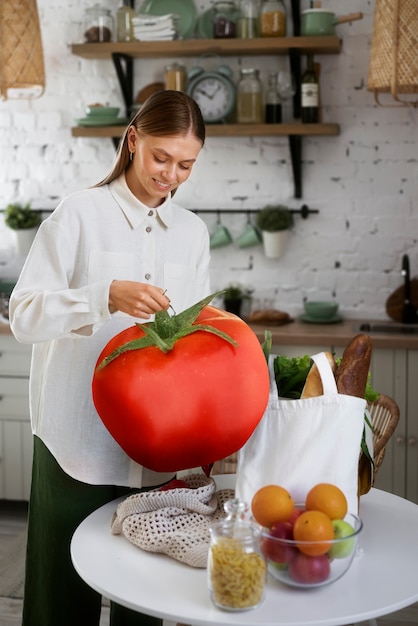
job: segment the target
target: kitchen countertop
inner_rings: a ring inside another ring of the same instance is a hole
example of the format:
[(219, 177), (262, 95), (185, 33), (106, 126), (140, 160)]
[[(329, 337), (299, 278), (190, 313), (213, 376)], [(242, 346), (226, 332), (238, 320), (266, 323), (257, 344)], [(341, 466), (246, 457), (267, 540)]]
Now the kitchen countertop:
[[(324, 346), (324, 350), (331, 346), (346, 346), (353, 336), (362, 332), (356, 329), (363, 322), (371, 324), (376, 323), (388, 325), (397, 323), (383, 320), (375, 320), (347, 319), (337, 323), (327, 324), (320, 324), (308, 323), (297, 319), (287, 324), (278, 326), (265, 323), (249, 324), (261, 342), (264, 338), (265, 329), (272, 331), (272, 345), (279, 345)], [(413, 335), (400, 333), (394, 334), (379, 333), (371, 332), (371, 336), (373, 348), (402, 349), (418, 350), (418, 334)]]
[[(263, 342), (265, 330), (270, 330), (272, 334), (272, 345), (315, 346), (322, 346), (326, 349), (332, 346), (345, 347), (353, 336), (360, 332), (357, 328), (363, 321), (369, 323), (381, 323), (388, 325), (395, 322), (376, 320), (347, 319), (337, 323), (329, 324), (319, 324), (307, 323), (296, 319), (290, 323), (279, 326), (265, 323), (249, 324), (259, 339)], [(418, 350), (418, 334), (413, 335), (407, 334), (382, 334), (372, 332), (371, 335), (373, 348), (400, 349)], [(0, 322), (0, 335), (11, 335), (10, 325)]]

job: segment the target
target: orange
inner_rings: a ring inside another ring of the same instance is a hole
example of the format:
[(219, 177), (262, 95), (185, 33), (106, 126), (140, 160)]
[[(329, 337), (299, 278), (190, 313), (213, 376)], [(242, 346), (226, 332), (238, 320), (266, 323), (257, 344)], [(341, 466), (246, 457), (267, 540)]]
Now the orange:
[(303, 513), (296, 519), (293, 529), (293, 536), (299, 550), (309, 556), (318, 556), (326, 553), (329, 549), (334, 538), (334, 528), (331, 520), (326, 514), (320, 511), (314, 511), (310, 510)]
[(252, 513), (256, 521), (261, 525), (270, 528), (276, 522), (289, 520), (292, 514), (294, 507), (294, 502), (290, 493), (282, 486), (272, 484), (261, 487), (254, 495), (251, 502), (251, 507)]
[(341, 489), (334, 484), (326, 483), (318, 483), (307, 493), (305, 505), (306, 510), (314, 510), (321, 511), (327, 515), (331, 520), (338, 519), (343, 519), (347, 513), (348, 505), (345, 495)]

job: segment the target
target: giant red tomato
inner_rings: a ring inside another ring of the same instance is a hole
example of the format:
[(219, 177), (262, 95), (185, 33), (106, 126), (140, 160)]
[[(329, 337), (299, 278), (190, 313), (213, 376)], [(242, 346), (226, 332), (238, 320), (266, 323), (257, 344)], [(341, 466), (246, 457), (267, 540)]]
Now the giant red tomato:
[[(93, 398), (96, 409), (107, 429), (127, 454), (138, 463), (155, 471), (172, 471), (201, 466), (225, 457), (238, 450), (249, 438), (265, 411), (269, 394), (269, 376), (267, 363), (261, 346), (254, 332), (241, 318), (212, 306), (199, 307), (188, 328), (190, 329), (165, 352), (155, 345), (123, 351), (114, 358), (114, 351), (127, 343), (139, 339), (147, 344), (153, 341), (146, 329), (157, 330), (163, 338), (176, 330), (177, 318), (182, 322), (187, 311), (171, 318), (156, 316), (155, 322), (131, 327), (116, 335), (106, 346), (99, 357), (92, 384)], [(225, 333), (236, 342), (236, 346), (214, 333), (218, 331)], [(108, 355), (113, 355), (104, 366), (99, 366)], [(203, 325), (210, 331), (195, 329)], [(166, 327), (173, 324), (174, 331)]]

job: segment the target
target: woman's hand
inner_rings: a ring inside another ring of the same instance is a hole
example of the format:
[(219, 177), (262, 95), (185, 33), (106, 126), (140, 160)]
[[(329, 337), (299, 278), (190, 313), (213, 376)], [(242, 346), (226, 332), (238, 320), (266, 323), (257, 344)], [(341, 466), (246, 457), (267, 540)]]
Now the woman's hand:
[(132, 281), (127, 281), (115, 280), (110, 284), (109, 295), (109, 311), (112, 313), (118, 310), (134, 317), (146, 319), (158, 311), (165, 310), (170, 306), (170, 301), (161, 288), (149, 284)]

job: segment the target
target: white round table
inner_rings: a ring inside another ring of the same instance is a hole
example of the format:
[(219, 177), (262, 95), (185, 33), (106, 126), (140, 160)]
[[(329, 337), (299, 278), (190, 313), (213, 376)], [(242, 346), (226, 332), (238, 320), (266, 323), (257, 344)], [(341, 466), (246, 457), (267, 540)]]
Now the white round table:
[[(364, 527), (359, 544), (359, 550), (349, 571), (335, 583), (308, 591), (287, 587), (269, 577), (265, 601), (257, 609), (241, 612), (225, 612), (214, 607), (209, 599), (205, 570), (192, 568), (163, 555), (145, 552), (130, 543), (123, 535), (111, 535), (110, 522), (119, 500), (113, 501), (94, 512), (81, 523), (72, 538), (71, 551), (73, 563), (80, 577), (94, 589), (111, 600), (132, 609), (168, 620), (201, 626), (336, 626), (364, 621), (397, 611), (418, 601), (418, 506), (394, 495), (373, 488), (368, 495), (361, 497), (360, 512)], [(219, 488), (233, 487), (235, 476), (214, 476)]]

